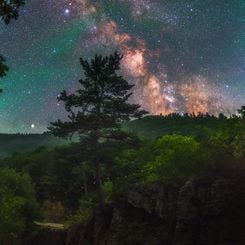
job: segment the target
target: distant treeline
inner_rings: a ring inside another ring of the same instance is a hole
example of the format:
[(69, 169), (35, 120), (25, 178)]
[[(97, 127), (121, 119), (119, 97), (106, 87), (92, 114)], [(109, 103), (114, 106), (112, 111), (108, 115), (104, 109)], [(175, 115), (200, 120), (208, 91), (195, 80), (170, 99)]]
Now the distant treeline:
[(49, 133), (44, 133), (42, 134), (0, 134), (0, 158), (10, 156), (14, 153), (18, 153), (29, 152), (35, 150), (35, 149), (43, 146), (48, 148), (52, 148), (56, 146), (68, 144), (66, 143), (70, 143), (64, 139), (58, 138)]

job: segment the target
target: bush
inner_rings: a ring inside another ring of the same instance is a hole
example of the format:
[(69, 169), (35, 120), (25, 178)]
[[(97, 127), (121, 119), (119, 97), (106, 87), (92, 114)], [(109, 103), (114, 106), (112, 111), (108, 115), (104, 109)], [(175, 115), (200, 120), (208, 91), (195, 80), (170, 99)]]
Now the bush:
[(28, 175), (18, 173), (11, 169), (0, 169), (0, 238), (3, 239), (14, 238), (18, 238), (22, 236), (28, 229), (32, 223), (33, 220), (37, 217), (38, 213), (38, 205), (35, 198), (35, 192)]
[(200, 166), (200, 161), (202, 157), (202, 152), (200, 144), (193, 138), (188, 136), (174, 135), (166, 135), (156, 141), (153, 154), (155, 155), (154, 160), (146, 164), (145, 167), (146, 179), (151, 182), (166, 180), (166, 179), (179, 180), (191, 175), (191, 174), (195, 173)]
[(89, 194), (91, 195), (84, 196), (84, 198), (80, 200), (80, 205), (78, 209), (67, 221), (65, 225), (69, 227), (75, 224), (85, 223), (89, 221), (92, 216), (96, 205), (97, 205), (94, 200), (95, 198), (94, 194)]

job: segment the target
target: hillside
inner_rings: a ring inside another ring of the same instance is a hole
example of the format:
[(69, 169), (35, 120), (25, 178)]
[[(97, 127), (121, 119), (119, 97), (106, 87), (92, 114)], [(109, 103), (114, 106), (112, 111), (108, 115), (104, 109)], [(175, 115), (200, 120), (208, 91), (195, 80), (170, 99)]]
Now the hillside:
[(6, 157), (18, 152), (27, 152), (32, 151), (40, 147), (46, 147), (50, 149), (56, 146), (64, 145), (69, 143), (69, 141), (58, 138), (48, 133), (43, 133), (45, 134), (0, 134), (0, 156), (2, 157)]
[[(128, 131), (131, 131), (135, 133), (139, 136), (144, 138), (153, 139), (168, 134), (173, 134), (190, 135), (198, 137), (203, 137), (209, 130), (209, 132), (218, 128), (222, 120), (215, 117), (207, 116), (209, 117), (185, 117), (177, 115), (172, 115), (167, 117), (159, 116), (149, 116), (123, 124), (123, 128)], [(58, 146), (64, 145), (70, 143), (70, 141), (55, 137), (49, 133), (45, 133), (43, 134), (0, 134), (0, 156), (3, 157), (9, 156), (16, 152), (29, 152), (34, 150), (40, 147), (45, 147), (49, 149)]]
[(175, 114), (167, 116), (148, 116), (138, 120), (135, 120), (123, 125), (124, 128), (135, 133), (141, 137), (150, 139), (154, 139), (161, 136), (169, 134), (174, 134), (189, 135), (197, 137), (201, 137), (208, 132), (216, 130), (221, 124), (224, 119), (223, 118), (219, 118), (212, 116), (202, 116), (196, 117), (186, 116), (182, 116)]
[[(27, 210), (30, 218), (26, 223), (31, 232), (27, 232), (22, 244), (58, 244), (72, 245), (87, 244), (127, 245), (135, 244), (150, 245), (163, 244), (176, 245), (231, 244), (244, 245), (243, 231), (245, 226), (244, 198), (245, 188), (245, 164), (245, 130), (244, 117), (225, 118), (222, 114), (219, 118), (207, 115), (201, 115), (194, 117), (190, 115), (170, 115), (168, 116), (150, 116), (123, 124), (123, 129), (135, 132), (145, 140), (139, 141), (129, 137), (124, 141), (100, 141), (99, 150), (94, 155), (94, 150), (88, 145), (72, 144), (50, 150), (43, 148), (22, 154), (17, 154), (0, 160), (0, 173), (2, 200), (1, 204), (0, 231), (8, 232), (16, 223), (16, 212), (20, 212), (18, 218), (25, 221)], [(42, 135), (2, 135), (0, 139), (6, 154), (11, 154), (13, 150), (30, 151), (41, 146), (49, 148), (70, 143), (46, 133)], [(105, 205), (100, 206), (98, 201), (93, 160), (96, 155), (103, 167), (102, 176)], [(17, 231), (21, 240), (23, 232), (20, 227)], [(1, 240), (0, 233), (0, 244), (4, 244)]]

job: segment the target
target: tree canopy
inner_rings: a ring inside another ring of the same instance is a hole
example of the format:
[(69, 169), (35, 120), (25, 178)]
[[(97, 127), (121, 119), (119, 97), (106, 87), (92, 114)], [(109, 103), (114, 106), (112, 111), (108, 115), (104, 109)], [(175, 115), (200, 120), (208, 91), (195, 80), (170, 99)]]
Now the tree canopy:
[(16, 238), (22, 235), (28, 228), (28, 227), (37, 214), (37, 210), (38, 206), (35, 197), (35, 192), (33, 187), (31, 184), (29, 176), (25, 174), (21, 174), (11, 169), (0, 169), (0, 240), (6, 238)]

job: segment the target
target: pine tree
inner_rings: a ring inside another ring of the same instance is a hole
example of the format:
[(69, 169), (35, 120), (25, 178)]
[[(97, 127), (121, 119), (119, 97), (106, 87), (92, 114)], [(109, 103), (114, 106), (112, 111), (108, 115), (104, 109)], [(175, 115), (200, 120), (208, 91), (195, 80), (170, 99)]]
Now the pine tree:
[(86, 147), (90, 148), (91, 152), (93, 153), (92, 162), (95, 169), (95, 177), (98, 196), (100, 204), (104, 203), (102, 188), (101, 163), (99, 157), (100, 143), (108, 140), (123, 141), (128, 137), (126, 133), (121, 130), (121, 123), (128, 120), (141, 117), (148, 112), (140, 110), (140, 106), (136, 104), (130, 104), (128, 100), (132, 94), (130, 91), (135, 86), (129, 84), (123, 77), (117, 74), (117, 71), (120, 70), (120, 63), (122, 56), (117, 53), (112, 54), (114, 55), (106, 56), (97, 55), (89, 62), (81, 58), (80, 62), (84, 72), (85, 78), (79, 81), (81, 88), (74, 94), (68, 95), (66, 91), (63, 91), (58, 98), (59, 101), (63, 101), (68, 114), (68, 121), (59, 121), (53, 122), (49, 128), (53, 134), (57, 136), (66, 137), (76, 133), (80, 135), (81, 141), (86, 142)]

